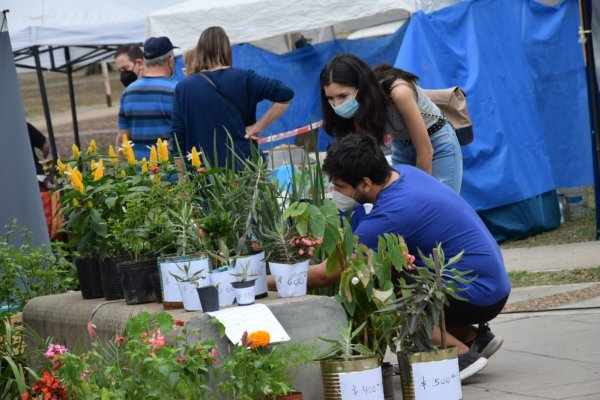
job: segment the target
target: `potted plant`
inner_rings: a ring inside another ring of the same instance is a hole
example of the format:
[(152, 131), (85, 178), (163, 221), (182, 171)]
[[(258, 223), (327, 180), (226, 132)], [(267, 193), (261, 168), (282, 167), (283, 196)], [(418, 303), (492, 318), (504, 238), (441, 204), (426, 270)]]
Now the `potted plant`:
[(171, 277), (176, 280), (185, 311), (202, 311), (203, 309), (200, 299), (198, 290), (202, 287), (210, 285), (210, 281), (208, 278), (208, 260), (207, 258), (204, 268), (199, 268), (199, 264), (189, 261), (182, 266), (177, 266), (178, 272), (176, 273), (170, 272)]
[(200, 219), (199, 202), (195, 197), (193, 184), (186, 177), (166, 188), (160, 207), (164, 210), (164, 224), (162, 228), (163, 235), (172, 239), (172, 249), (166, 251), (171, 253), (158, 258), (159, 267), (161, 276), (161, 284), (163, 296), (163, 309), (175, 309), (183, 307), (182, 298), (177, 283), (173, 281), (172, 275), (182, 264), (190, 264), (192, 272), (205, 267), (207, 275), (210, 270), (209, 258), (205, 252), (204, 233), (199, 223)]
[[(446, 261), (442, 246), (438, 244), (430, 256), (425, 256), (419, 249), (419, 256), (425, 266), (411, 265), (410, 274), (401, 274), (398, 285), (402, 294), (391, 305), (379, 311), (383, 313), (393, 312), (399, 320), (395, 333), (397, 343), (399, 364), (403, 398), (415, 398), (415, 390), (427, 390), (428, 386), (418, 385), (423, 379), (427, 380), (429, 371), (433, 368), (439, 375), (441, 361), (446, 371), (445, 376), (447, 381), (436, 395), (446, 398), (460, 398), (460, 381), (456, 348), (445, 346), (444, 304), (448, 295), (463, 301), (459, 294), (464, 289), (455, 283), (468, 283), (472, 281), (463, 277), (471, 271), (461, 271), (450, 267), (462, 258), (462, 252)], [(434, 326), (439, 326), (442, 334), (442, 345), (439, 349), (432, 341)], [(437, 365), (431, 364), (438, 361)]]
[(340, 339), (318, 338), (333, 345), (319, 357), (325, 399), (332, 400), (355, 397), (364, 390), (373, 398), (384, 399), (380, 357), (368, 347), (362, 344), (358, 339), (364, 331), (366, 322), (353, 330), (353, 324), (350, 320), (348, 325), (340, 327)]
[(164, 214), (155, 204), (160, 204), (161, 194), (160, 185), (141, 186), (131, 186), (123, 207), (124, 213), (122, 217), (109, 220), (111, 238), (118, 244), (119, 252), (129, 257), (129, 261), (124, 261), (117, 264), (125, 299), (128, 304), (139, 304), (158, 301), (160, 294), (160, 287), (157, 262), (157, 256), (166, 245), (162, 229)]
[(79, 254), (75, 259), (83, 299), (87, 299), (103, 297), (98, 256), (104, 253), (107, 233), (107, 225), (106, 214), (102, 211), (107, 208), (105, 203), (110, 185), (106, 182), (110, 179), (104, 175), (104, 160), (98, 157), (96, 145), (93, 140), (86, 154), (82, 154), (77, 146), (73, 144), (73, 155), (65, 164), (60, 160), (56, 161), (59, 174), (57, 180), (57, 191), (60, 195), (60, 208), (65, 221), (64, 229), (67, 234), (69, 247)]
[(218, 367), (224, 376), (217, 385), (220, 392), (229, 399), (246, 400), (270, 399), (295, 400), (302, 399), (302, 394), (294, 391), (292, 371), (311, 361), (314, 357), (314, 348), (301, 344), (270, 344), (270, 334), (265, 331), (257, 331), (249, 334), (244, 332), (241, 343), (231, 346), (229, 354)]
[[(249, 269), (251, 273), (257, 275), (256, 284), (256, 298), (267, 297), (266, 266), (264, 253), (257, 239), (257, 215), (262, 211), (258, 205), (259, 194), (266, 183), (270, 182), (269, 173), (262, 159), (257, 155), (250, 160), (238, 160), (236, 170), (227, 168), (209, 169), (195, 178), (205, 205), (202, 220), (203, 228), (207, 236), (212, 238), (212, 251), (219, 251), (223, 247), (230, 249), (231, 259), (227, 264), (232, 265), (250, 263)], [(226, 225), (217, 226), (210, 221), (218, 220), (225, 221)]]
[[(242, 262), (238, 260), (238, 264), (235, 269), (241, 272), (233, 273), (229, 273), (233, 276), (239, 279), (231, 283), (234, 290), (237, 304), (241, 306), (254, 304), (255, 298), (255, 281), (258, 274), (254, 273), (250, 273), (251, 262), (249, 261)], [(248, 279), (253, 278), (255, 279)]]

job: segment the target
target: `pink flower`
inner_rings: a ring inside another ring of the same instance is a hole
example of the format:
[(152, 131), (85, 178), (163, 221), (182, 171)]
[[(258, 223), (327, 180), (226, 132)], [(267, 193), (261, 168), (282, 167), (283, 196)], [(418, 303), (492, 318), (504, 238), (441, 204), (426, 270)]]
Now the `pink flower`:
[(165, 340), (163, 335), (161, 335), (160, 328), (158, 328), (153, 334), (151, 338), (147, 340), (149, 341), (148, 342), (152, 344), (152, 346), (150, 352), (151, 355), (154, 355), (156, 350), (164, 346), (165, 344)]
[(118, 336), (115, 338), (115, 342), (120, 343), (127, 341), (125, 340), (127, 339), (123, 336)]
[(92, 339), (97, 340), (99, 339), (99, 337), (95, 330), (96, 326), (92, 321), (89, 321), (87, 325), (87, 330), (89, 335)]
[(50, 361), (54, 361), (61, 357), (60, 356), (60, 355), (68, 352), (68, 349), (64, 346), (56, 344), (50, 344), (48, 347), (47, 352), (44, 354), (46, 358)]
[(85, 380), (87, 376), (88, 376), (90, 372), (89, 368), (86, 368), (81, 375), (81, 377), (84, 381)]
[(197, 173), (201, 174), (206, 172), (206, 169), (203, 167), (197, 169)]
[(178, 362), (181, 363), (185, 363), (186, 359), (185, 357), (181, 356), (179, 357), (178, 358)]
[(217, 357), (218, 353), (216, 349), (217, 348), (213, 348), (210, 352), (210, 354), (213, 358), (212, 362), (211, 360), (211, 365), (215, 365), (217, 361)]
[(204, 232), (202, 228), (199, 228), (199, 236), (201, 239), (204, 238), (205, 233)]
[(302, 249), (301, 249), (298, 251), (299, 255), (303, 255), (304, 254), (304, 250)]
[(312, 257), (314, 253), (312, 250), (309, 250), (308, 253), (308, 255)]

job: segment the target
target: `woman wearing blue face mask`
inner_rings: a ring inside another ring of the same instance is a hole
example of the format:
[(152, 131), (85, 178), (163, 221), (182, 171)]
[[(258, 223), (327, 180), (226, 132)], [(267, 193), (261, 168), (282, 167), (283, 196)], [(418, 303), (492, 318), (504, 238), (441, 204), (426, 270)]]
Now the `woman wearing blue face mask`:
[(352, 55), (344, 54), (336, 56), (327, 63), (320, 75), (323, 126), (326, 132), (335, 137), (342, 137), (354, 132), (373, 135), (382, 146), (387, 134), (392, 136), (392, 164), (406, 164), (413, 165), (432, 175), (458, 193), (461, 186), (463, 169), (461, 149), (453, 129), (446, 121), (437, 117), (441, 115), (439, 108), (430, 100), (417, 83), (418, 78), (413, 74), (385, 65), (377, 66), (374, 72), (364, 61)]

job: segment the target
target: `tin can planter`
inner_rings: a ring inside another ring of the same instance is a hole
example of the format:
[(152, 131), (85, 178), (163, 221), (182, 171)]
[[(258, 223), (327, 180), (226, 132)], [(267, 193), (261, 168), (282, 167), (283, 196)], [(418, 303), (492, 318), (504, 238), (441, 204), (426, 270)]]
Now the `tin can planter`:
[(117, 263), (125, 261), (125, 257), (121, 256), (112, 257), (106, 258), (100, 261), (100, 271), (101, 281), (105, 300), (114, 300), (123, 299), (124, 297), (120, 281), (120, 276), (116, 266)]
[(210, 268), (210, 259), (203, 254), (195, 254), (197, 255), (173, 256), (162, 256), (158, 258), (163, 301), (163, 309), (167, 310), (172, 309), (178, 309), (185, 308), (183, 302), (180, 289), (177, 281), (172, 274), (177, 275), (181, 274), (180, 268), (190, 263), (189, 273), (193, 274), (201, 270), (206, 271), (207, 275)]
[(74, 262), (76, 266), (81, 292), (83, 299), (92, 299), (104, 297), (101, 280), (99, 261), (97, 257), (77, 257)]
[(219, 302), (220, 306), (228, 306), (233, 304), (235, 299), (235, 292), (233, 288), (232, 283), (238, 279), (237, 277), (232, 275), (232, 273), (236, 273), (233, 267), (229, 266), (224, 266), (210, 272), (210, 281), (212, 285), (217, 287), (219, 296)]
[(430, 352), (413, 353), (411, 354), (397, 353), (399, 364), (403, 400), (415, 400), (423, 398), (437, 398), (451, 400), (458, 400), (462, 399), (461, 383), (460, 383), (457, 351), (455, 347), (450, 347), (446, 349), (440, 349)]
[(270, 273), (274, 276), (278, 292), (281, 297), (293, 297), (306, 295), (307, 291), (307, 275), (310, 264), (310, 260), (306, 260), (301, 262), (293, 264), (288, 264), (269, 262)]
[(324, 391), (324, 400), (363, 399), (384, 400), (382, 375), (379, 358), (375, 356), (356, 356), (348, 360), (337, 358), (324, 359), (320, 361), (320, 365)]
[(219, 311), (219, 295), (218, 290), (214, 285), (209, 285), (203, 287), (197, 288), (197, 292), (202, 308), (203, 312)]
[(150, 303), (158, 301), (151, 281), (150, 274), (155, 273), (157, 268), (156, 258), (146, 259), (147, 260), (121, 262), (116, 265), (121, 278), (121, 283), (126, 303), (130, 305)]
[(234, 289), (237, 304), (241, 306), (250, 305), (254, 303), (255, 299), (255, 282), (253, 279), (252, 281), (238, 282), (233, 282), (232, 285)]
[(267, 275), (265, 257), (265, 251), (256, 254), (245, 256), (235, 257), (230, 260), (235, 267), (236, 271), (234, 272), (238, 272), (241, 270), (240, 266), (246, 263), (249, 263), (248, 274), (255, 279), (255, 299), (263, 298), (268, 296)]

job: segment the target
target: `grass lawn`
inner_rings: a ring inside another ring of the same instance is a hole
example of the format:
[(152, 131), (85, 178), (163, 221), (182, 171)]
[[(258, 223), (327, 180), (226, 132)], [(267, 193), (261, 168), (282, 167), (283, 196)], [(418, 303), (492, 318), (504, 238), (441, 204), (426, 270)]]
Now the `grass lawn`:
[(513, 288), (522, 287), (566, 284), (596, 282), (600, 282), (600, 265), (599, 267), (560, 271), (533, 272), (517, 271), (509, 272), (509, 278)]

